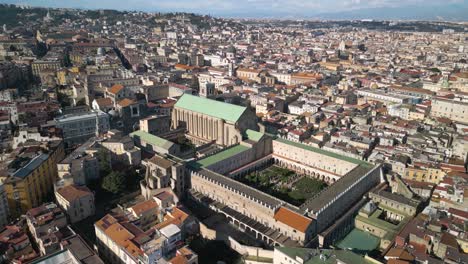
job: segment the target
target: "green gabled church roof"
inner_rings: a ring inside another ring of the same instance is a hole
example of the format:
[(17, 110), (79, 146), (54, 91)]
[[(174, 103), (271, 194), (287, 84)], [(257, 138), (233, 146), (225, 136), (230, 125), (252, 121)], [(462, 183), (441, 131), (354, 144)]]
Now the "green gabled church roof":
[(263, 133), (249, 129), (248, 128), (245, 132), (247, 137), (247, 139), (252, 140), (258, 142), (264, 135), (264, 133)]
[(236, 123), (240, 118), (247, 108), (245, 107), (235, 105), (214, 100), (187, 94), (184, 94), (177, 102), (174, 107), (176, 107), (200, 113), (217, 118)]
[(144, 131), (139, 130), (132, 133), (130, 133), (130, 137), (135, 138), (133, 137), (138, 137), (142, 140), (152, 145), (153, 145), (166, 149), (168, 149), (174, 145), (174, 143), (163, 138), (156, 136)]
[(235, 145), (237, 146), (230, 147), (223, 150), (215, 154), (190, 163), (189, 165), (193, 168), (199, 169), (200, 168), (207, 167), (214, 164), (226, 159), (250, 149), (249, 147), (241, 145)]

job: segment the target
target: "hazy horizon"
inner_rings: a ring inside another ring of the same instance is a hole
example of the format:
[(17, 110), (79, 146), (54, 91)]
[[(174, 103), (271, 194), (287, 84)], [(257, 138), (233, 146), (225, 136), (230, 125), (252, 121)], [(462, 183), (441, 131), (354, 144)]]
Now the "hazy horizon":
[(130, 0), (126, 1), (104, 0), (99, 1), (81, 0), (60, 1), (56, 0), (26, 0), (22, 1), (12, 0), (0, 0), (0, 3), (22, 5), (28, 5), (38, 7), (95, 9), (109, 9), (133, 11), (162, 12), (187, 12), (220, 17), (246, 18), (309, 19), (376, 19), (389, 20), (393, 19), (410, 20), (429, 20), (468, 21), (468, 0), (450, 0), (446, 1), (434, 0), (343, 0), (322, 0), (312, 1), (290, 0), (199, 0), (195, 1), (185, 0), (172, 1)]

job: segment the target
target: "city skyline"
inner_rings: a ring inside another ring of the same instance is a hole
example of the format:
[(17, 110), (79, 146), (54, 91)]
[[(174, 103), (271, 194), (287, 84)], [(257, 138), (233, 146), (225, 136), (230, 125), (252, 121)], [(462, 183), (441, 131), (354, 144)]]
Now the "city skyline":
[(46, 264), (299, 264), (322, 263), (365, 264), (468, 263), (468, 0), (327, 0), (178, 0), (174, 1), (0, 0), (0, 241), (0, 262)]
[(447, 1), (431, 0), (427, 1), (413, 0), (406, 1), (396, 0), (348, 0), (342, 1), (338, 0), (328, 1), (323, 0), (313, 1), (307, 1), (289, 0), (285, 1), (273, 0), (242, 0), (238, 1), (226, 0), (217, 1), (209, 0), (187, 1), (189, 0), (173, 1), (132, 0), (118, 3), (109, 0), (99, 1), (82, 0), (78, 1), (30, 0), (4, 0), (0, 3), (35, 6), (40, 7), (63, 8), (100, 9), (132, 10), (152, 12), (185, 12), (222, 17), (247, 18), (306, 19), (330, 19), (334, 20), (361, 19), (404, 20), (437, 20), (468, 21), (468, 4), (466, 0), (451, 0)]

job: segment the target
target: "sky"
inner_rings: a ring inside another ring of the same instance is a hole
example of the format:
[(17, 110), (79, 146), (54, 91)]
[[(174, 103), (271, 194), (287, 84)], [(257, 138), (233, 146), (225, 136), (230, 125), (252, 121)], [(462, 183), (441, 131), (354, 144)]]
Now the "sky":
[(354, 13), (369, 12), (372, 16), (372, 10), (378, 10), (384, 13), (386, 9), (389, 12), (400, 10), (400, 13), (406, 11), (403, 9), (410, 9), (414, 12), (431, 12), (431, 15), (443, 15), (446, 9), (451, 9), (452, 13), (461, 8), (468, 8), (468, 0), (0, 0), (0, 2), (15, 4), (23, 4), (35, 6), (103, 9), (134, 10), (168, 12), (177, 11), (228, 17), (296, 17), (301, 18), (319, 16), (323, 14), (350, 12)]

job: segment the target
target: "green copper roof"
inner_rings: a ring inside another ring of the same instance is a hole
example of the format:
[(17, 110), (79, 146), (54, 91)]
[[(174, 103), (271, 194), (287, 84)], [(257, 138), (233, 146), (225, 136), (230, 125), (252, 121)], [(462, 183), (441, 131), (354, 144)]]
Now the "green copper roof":
[(207, 167), (220, 161), (228, 158), (250, 149), (251, 148), (241, 145), (236, 145), (236, 146), (228, 148), (208, 157), (201, 159), (190, 164), (192, 167), (197, 168)]
[(246, 109), (247, 108), (231, 104), (209, 99), (204, 98), (187, 94), (184, 94), (177, 102), (174, 107), (178, 107), (211, 116), (217, 118), (232, 122), (237, 122)]
[(367, 232), (354, 228), (350, 233), (335, 245), (339, 248), (347, 250), (348, 249), (354, 250), (354, 251), (363, 253), (371, 251), (379, 247), (380, 242), (380, 238), (377, 237)]
[(360, 165), (366, 167), (370, 167), (373, 165), (368, 162), (361, 160), (349, 157), (332, 152), (300, 143), (280, 138), (276, 138), (275, 140), (280, 142), (304, 149), (310, 151), (314, 152), (334, 158), (349, 162), (355, 164)]
[(139, 137), (141, 141), (142, 140), (152, 145), (158, 146), (166, 149), (170, 148), (170, 147), (175, 144), (165, 139), (159, 137), (143, 131), (139, 130), (132, 133), (129, 135), (133, 138), (134, 137)]
[(250, 129), (247, 129), (245, 133), (246, 133), (248, 139), (250, 140), (257, 141), (257, 142), (262, 138), (264, 134)]

